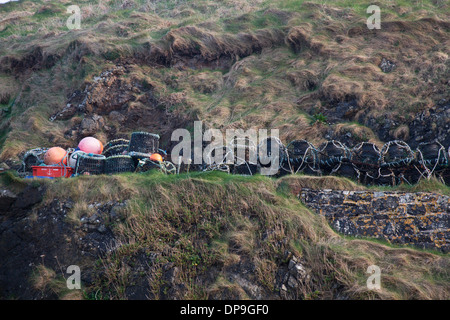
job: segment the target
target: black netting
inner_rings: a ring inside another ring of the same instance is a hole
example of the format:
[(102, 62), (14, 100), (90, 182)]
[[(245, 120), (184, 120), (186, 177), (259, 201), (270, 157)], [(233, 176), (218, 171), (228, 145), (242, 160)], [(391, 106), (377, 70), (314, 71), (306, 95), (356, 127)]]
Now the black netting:
[(109, 147), (106, 149), (104, 149), (103, 154), (106, 157), (108, 157), (116, 155), (121, 155), (128, 150), (128, 144), (116, 144), (118, 145), (113, 145)]
[(318, 156), (319, 164), (321, 170), (323, 174), (330, 174), (335, 172), (339, 167), (343, 161), (347, 161), (351, 158), (351, 154), (348, 148), (343, 144), (336, 140), (332, 140), (323, 144), (318, 152)]
[(381, 167), (389, 167), (393, 168), (398, 167), (409, 165), (415, 158), (415, 154), (411, 149), (405, 142), (396, 140), (397, 141), (391, 141), (385, 144), (381, 150)]
[(79, 175), (84, 174), (94, 175), (103, 174), (105, 169), (105, 161), (106, 157), (102, 155), (90, 154), (79, 152), (77, 155), (75, 170), (75, 175)]
[(104, 151), (105, 151), (110, 148), (119, 145), (129, 145), (129, 141), (128, 139), (120, 138), (118, 139), (110, 140), (104, 147)]
[(309, 169), (313, 171), (317, 171), (318, 167), (318, 157), (317, 150), (312, 144), (305, 140), (295, 140), (286, 145), (287, 155), (282, 161), (282, 168), (286, 171), (292, 173), (302, 172), (309, 168)]
[(359, 177), (359, 173), (357, 169), (355, 168), (351, 162), (342, 162), (339, 167), (334, 170), (334, 174), (338, 176), (349, 178), (355, 180), (357, 180)]
[(113, 156), (106, 158), (105, 165), (105, 173), (110, 174), (126, 172), (134, 172), (136, 167), (135, 162), (135, 161), (131, 156), (127, 155), (115, 155), (117, 156)]
[(152, 154), (158, 152), (159, 148), (159, 141), (160, 137), (156, 134), (145, 132), (133, 132), (130, 139), (128, 151), (130, 152), (134, 152)]
[(446, 151), (443, 145), (436, 141), (435, 142), (423, 143), (419, 144), (417, 150), (418, 162), (429, 168), (435, 166), (446, 166), (448, 163), (448, 156)]

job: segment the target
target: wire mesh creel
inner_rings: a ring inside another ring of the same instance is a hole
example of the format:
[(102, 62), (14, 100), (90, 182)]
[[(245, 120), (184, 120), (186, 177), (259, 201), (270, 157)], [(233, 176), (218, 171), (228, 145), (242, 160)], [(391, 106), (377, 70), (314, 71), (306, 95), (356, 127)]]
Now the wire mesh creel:
[(106, 150), (105, 148), (102, 154), (106, 157), (112, 156), (115, 155), (120, 155), (127, 151), (128, 149), (129, 144), (127, 143), (125, 144), (118, 144), (109, 146)]
[(94, 175), (103, 174), (105, 169), (105, 161), (106, 157), (103, 155), (93, 154), (80, 152), (77, 157), (76, 162), (75, 171), (75, 175), (79, 175), (84, 174)]
[(133, 132), (130, 139), (129, 143), (128, 152), (134, 152), (148, 154), (152, 154), (158, 152), (159, 148), (159, 142), (160, 136), (156, 134), (145, 132)]
[(409, 165), (415, 158), (415, 154), (411, 149), (408, 144), (403, 141), (398, 140), (394, 140), (387, 143), (382, 148), (380, 153), (380, 157), (381, 167), (398, 168)]
[(119, 139), (114, 139), (107, 142), (108, 143), (104, 146), (104, 150), (106, 150), (112, 147), (119, 145), (128, 145), (129, 143), (129, 139), (121, 138), (117, 138)]
[(308, 168), (314, 171), (318, 171), (318, 150), (312, 144), (305, 140), (292, 140), (286, 147), (287, 152), (287, 156), (282, 160), (282, 169), (288, 172), (292, 173), (296, 173), (301, 172)]
[(128, 155), (117, 155), (106, 158), (105, 163), (105, 173), (108, 174), (112, 174), (126, 172), (134, 172), (136, 168), (135, 160), (130, 156)]
[(336, 172), (344, 161), (349, 161), (351, 158), (351, 153), (349, 149), (345, 145), (340, 142), (336, 140), (330, 140), (323, 144), (318, 152), (318, 156), (319, 164), (320, 168), (324, 174), (332, 174)]

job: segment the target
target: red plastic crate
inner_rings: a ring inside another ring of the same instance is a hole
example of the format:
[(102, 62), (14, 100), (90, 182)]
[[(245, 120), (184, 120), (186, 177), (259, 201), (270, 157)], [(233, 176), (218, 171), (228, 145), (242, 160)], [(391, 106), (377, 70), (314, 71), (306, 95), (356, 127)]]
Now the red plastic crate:
[(69, 167), (57, 166), (32, 166), (33, 174), (34, 177), (46, 177), (50, 178), (61, 177), (70, 177), (73, 173), (73, 168)]

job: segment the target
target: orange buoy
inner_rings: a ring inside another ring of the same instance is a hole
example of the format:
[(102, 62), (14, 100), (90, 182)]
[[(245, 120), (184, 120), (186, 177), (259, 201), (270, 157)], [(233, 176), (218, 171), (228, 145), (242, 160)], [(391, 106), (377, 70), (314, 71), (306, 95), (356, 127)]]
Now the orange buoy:
[(66, 166), (67, 164), (67, 156), (66, 158), (67, 151), (64, 149), (60, 147), (53, 147), (49, 149), (48, 149), (44, 157), (44, 163), (47, 165), (53, 165), (60, 164), (63, 162)]
[(93, 137), (85, 137), (79, 142), (78, 147), (80, 150), (86, 153), (99, 154), (101, 154), (103, 150), (103, 146), (101, 142), (97, 139)]
[(155, 153), (150, 156), (150, 160), (155, 161), (162, 162), (163, 160), (162, 156), (160, 154), (156, 153)]

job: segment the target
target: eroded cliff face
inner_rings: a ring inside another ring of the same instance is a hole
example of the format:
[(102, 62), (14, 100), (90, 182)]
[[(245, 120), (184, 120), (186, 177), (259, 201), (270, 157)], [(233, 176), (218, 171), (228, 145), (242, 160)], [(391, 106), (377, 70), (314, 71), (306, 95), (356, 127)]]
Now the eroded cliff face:
[(369, 237), (383, 239), (395, 244), (408, 244), (414, 247), (439, 250), (443, 252), (450, 252), (450, 197), (442, 195), (424, 192), (415, 193), (399, 192), (353, 191), (314, 190), (302, 189), (299, 196), (302, 202), (319, 214), (325, 216), (334, 229), (342, 234), (359, 237)]
[[(0, 190), (0, 253), (2, 258), (0, 262), (0, 298), (28, 300), (45, 299), (115, 299), (119, 295), (124, 299), (136, 300), (157, 299), (188, 299), (190, 282), (182, 276), (182, 271), (189, 266), (171, 261), (171, 251), (177, 250), (177, 242), (165, 251), (155, 251), (143, 245), (141, 249), (125, 255), (123, 263), (120, 268), (114, 267), (111, 257), (120, 256), (127, 250), (127, 246), (118, 239), (114, 226), (125, 219), (124, 209), (127, 205), (127, 201), (98, 201), (86, 204), (86, 213), (75, 219), (71, 214), (79, 204), (70, 199), (61, 199), (55, 198), (49, 202), (44, 200), (47, 189), (43, 186), (27, 186), (21, 192), (16, 193), (4, 188)], [(209, 293), (209, 299), (303, 299), (312, 281), (310, 271), (300, 257), (296, 257), (292, 252), (286, 251), (282, 260), (277, 267), (272, 292), (258, 279), (255, 262), (247, 255), (240, 252), (239, 246), (236, 242), (237, 261), (224, 267), (220, 264), (215, 265), (197, 276), (195, 281), (207, 287), (216, 282), (219, 275), (235, 285), (223, 285), (213, 286)], [(67, 279), (72, 273), (67, 273), (68, 267), (74, 265), (80, 268), (82, 290), (75, 290), (75, 295), (65, 288)], [(109, 286), (121, 275), (129, 279), (122, 284), (123, 292)]]

